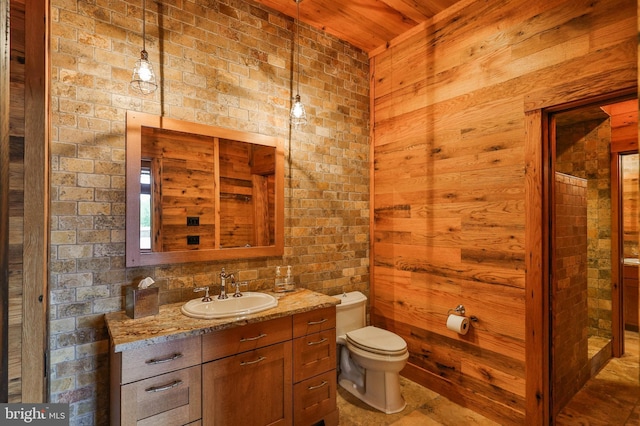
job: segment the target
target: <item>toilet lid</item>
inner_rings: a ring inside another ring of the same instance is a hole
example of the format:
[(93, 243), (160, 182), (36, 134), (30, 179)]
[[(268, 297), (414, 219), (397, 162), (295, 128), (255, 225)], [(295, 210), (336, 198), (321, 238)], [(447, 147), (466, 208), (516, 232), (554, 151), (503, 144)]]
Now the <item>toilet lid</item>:
[(389, 331), (372, 326), (369, 326), (346, 333), (347, 342), (365, 351), (386, 355), (399, 355), (404, 354), (407, 350), (406, 342), (398, 335)]

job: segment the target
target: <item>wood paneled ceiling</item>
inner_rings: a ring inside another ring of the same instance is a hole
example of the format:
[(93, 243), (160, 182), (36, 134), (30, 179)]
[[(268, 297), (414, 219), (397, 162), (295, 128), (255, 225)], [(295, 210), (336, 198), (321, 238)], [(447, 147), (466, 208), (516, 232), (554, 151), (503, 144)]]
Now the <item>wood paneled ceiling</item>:
[[(427, 20), (435, 15), (460, 1), (460, 0), (303, 0), (300, 4), (300, 21), (330, 34), (368, 52), (385, 45), (399, 35)], [(297, 16), (295, 0), (255, 0), (258, 2), (293, 18)]]

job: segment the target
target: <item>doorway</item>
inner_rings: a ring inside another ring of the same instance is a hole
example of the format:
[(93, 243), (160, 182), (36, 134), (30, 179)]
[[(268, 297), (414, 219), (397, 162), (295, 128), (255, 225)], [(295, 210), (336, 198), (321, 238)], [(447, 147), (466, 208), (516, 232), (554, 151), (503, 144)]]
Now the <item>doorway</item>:
[(624, 291), (622, 287), (623, 273), (623, 218), (622, 182), (619, 152), (630, 149), (629, 144), (637, 150), (637, 99), (604, 100), (594, 103), (558, 109), (549, 113), (548, 128), (548, 169), (546, 174), (548, 253), (548, 297), (550, 334), (549, 349), (549, 363), (550, 414), (553, 419), (571, 399), (612, 357), (620, 357), (624, 352)]

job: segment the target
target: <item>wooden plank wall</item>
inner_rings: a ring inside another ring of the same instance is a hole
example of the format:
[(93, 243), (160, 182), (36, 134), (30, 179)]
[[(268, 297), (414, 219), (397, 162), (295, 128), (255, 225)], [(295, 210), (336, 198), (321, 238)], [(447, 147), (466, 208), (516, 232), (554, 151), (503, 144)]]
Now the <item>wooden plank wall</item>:
[(8, 402), (8, 363), (9, 343), (8, 334), (9, 302), (9, 264), (8, 260), (9, 252), (9, 199), (10, 135), (9, 131), (10, 113), (10, 78), (9, 74), (10, 54), (10, 35), (9, 28), (10, 2), (3, 2), (0, 6), (0, 402)]
[[(154, 185), (161, 185), (153, 191), (154, 195), (152, 229), (154, 251), (179, 251), (200, 248), (263, 246), (274, 244), (275, 220), (274, 178), (275, 149), (271, 147), (262, 147), (255, 152), (252, 144), (243, 142), (148, 127), (143, 127), (142, 160), (151, 160)], [(219, 180), (219, 243), (216, 239), (216, 184)], [(199, 245), (187, 245), (187, 236), (199, 235)], [(196, 227), (187, 225), (187, 217), (198, 217), (200, 225)], [(219, 171), (219, 179), (213, 177)]]
[[(638, 161), (626, 161), (626, 167), (621, 168), (623, 179), (622, 183), (623, 211), (622, 221), (623, 237), (623, 257), (639, 257), (633, 254), (638, 252), (640, 232), (640, 226), (638, 220), (639, 210), (638, 194), (640, 190), (638, 171)], [(638, 100), (632, 100), (609, 106), (604, 108), (611, 118), (611, 153), (638, 153)]]
[[(173, 131), (144, 127), (143, 131), (142, 158), (154, 159), (154, 185), (161, 184), (161, 190), (152, 192), (159, 195), (154, 200), (153, 230), (154, 250), (165, 251), (187, 250), (191, 248), (215, 248), (215, 190), (214, 167), (215, 161), (214, 138)], [(187, 245), (187, 235), (199, 235), (200, 244), (192, 246)], [(199, 227), (187, 226), (187, 217), (199, 217)]]
[(48, 0), (25, 0), (25, 38), (24, 143), (24, 164), (28, 166), (31, 172), (24, 174), (24, 223), (22, 325), (22, 352), (21, 356), (22, 402), (44, 402), (48, 393), (45, 368), (48, 337), (47, 333), (49, 276), (49, 218), (50, 183), (49, 179), (50, 163), (49, 153), (50, 135), (50, 99), (49, 92), (50, 72), (48, 52), (49, 40), (50, 5)]
[(623, 207), (623, 257), (638, 258), (640, 246), (639, 242), (640, 230), (640, 181), (639, 177), (640, 173), (638, 158), (638, 153), (628, 157), (623, 163), (623, 180), (622, 185)]
[(256, 246), (254, 228), (254, 209), (253, 182), (250, 164), (251, 154), (251, 145), (243, 142), (220, 139), (220, 246), (224, 248), (250, 246)]
[(22, 402), (22, 341), (23, 307), (22, 301), (23, 293), (23, 252), (24, 230), (23, 224), (24, 216), (24, 177), (25, 122), (24, 118), (25, 98), (25, 5), (23, 1), (12, 1), (10, 2), (11, 10), (11, 52), (10, 71), (11, 91), (10, 114), (9, 193), (9, 202), (7, 211), (9, 215), (9, 243), (8, 262), (9, 324), (8, 383), (8, 402)]
[[(552, 0), (544, 3), (519, 0), (486, 2), (469, 0), (371, 54), (373, 149), (372, 180), (371, 322), (400, 334), (409, 343), (410, 359), (404, 374), (458, 403), (478, 411), (502, 424), (524, 425), (527, 406), (534, 407), (526, 424), (546, 421), (540, 412), (546, 391), (532, 380), (543, 372), (527, 370), (525, 364), (544, 366), (543, 349), (547, 343), (537, 339), (531, 347), (538, 355), (524, 353), (527, 340), (525, 298), (525, 232), (528, 226), (524, 218), (542, 215), (526, 215), (525, 168), (525, 150), (542, 152), (525, 145), (525, 112), (633, 87), (637, 84), (636, 2), (628, 0), (618, 1)], [(446, 329), (447, 311), (463, 303), (469, 316), (478, 317), (464, 337)], [(542, 271), (529, 271), (539, 277)], [(527, 326), (540, 326), (528, 321)]]

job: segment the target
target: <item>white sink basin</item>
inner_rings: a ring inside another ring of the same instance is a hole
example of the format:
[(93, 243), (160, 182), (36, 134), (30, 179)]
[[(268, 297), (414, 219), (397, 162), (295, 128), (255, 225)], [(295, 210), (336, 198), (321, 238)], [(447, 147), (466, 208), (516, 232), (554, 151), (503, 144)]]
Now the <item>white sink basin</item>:
[(215, 319), (219, 318), (243, 316), (263, 311), (277, 306), (277, 299), (273, 296), (265, 293), (255, 292), (244, 292), (242, 297), (234, 297), (231, 295), (226, 299), (218, 299), (214, 295), (211, 302), (203, 302), (201, 298), (190, 300), (182, 306), (181, 310), (184, 315), (194, 318), (205, 319)]

